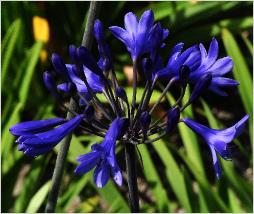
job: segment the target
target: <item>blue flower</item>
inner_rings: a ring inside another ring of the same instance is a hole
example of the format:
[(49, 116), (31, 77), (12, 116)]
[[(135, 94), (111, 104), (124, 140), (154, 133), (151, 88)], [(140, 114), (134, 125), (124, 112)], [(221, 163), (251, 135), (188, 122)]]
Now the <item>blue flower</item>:
[(163, 39), (165, 39), (168, 33), (167, 30), (161, 29), (160, 25), (154, 27), (154, 13), (150, 10), (146, 10), (142, 15), (138, 22), (136, 15), (130, 12), (125, 15), (124, 21), (125, 29), (117, 26), (113, 26), (109, 28), (113, 35), (117, 38), (124, 43), (128, 50), (131, 54), (132, 60), (134, 61), (144, 53), (148, 53), (152, 51), (154, 54), (154, 48), (157, 48), (158, 44), (160, 47)]
[(98, 49), (101, 57), (98, 63), (99, 67), (104, 71), (109, 71), (107, 70), (113, 69), (112, 59), (109, 46), (110, 45), (106, 44), (105, 35), (102, 24), (100, 21), (101, 20), (96, 20), (94, 24), (94, 34), (98, 44)]
[(215, 93), (222, 96), (226, 96), (228, 94), (222, 90), (224, 89), (222, 88), (236, 86), (240, 84), (236, 81), (229, 78), (221, 77), (231, 71), (232, 71), (233, 66), (233, 62), (231, 58), (230, 57), (226, 57), (218, 59), (219, 49), (217, 39), (213, 38), (210, 45), (208, 52), (208, 54), (202, 42), (199, 46), (199, 48), (201, 56), (201, 62), (198, 68), (197, 68), (191, 72), (190, 77), (190, 81), (193, 85), (194, 84), (199, 80), (201, 76), (209, 72), (212, 76), (212, 80), (209, 89)]
[(221, 171), (219, 163), (216, 154), (216, 152), (220, 154), (221, 157), (227, 160), (231, 159), (233, 157), (232, 156), (229, 144), (242, 133), (245, 124), (249, 117), (249, 115), (245, 115), (241, 120), (231, 127), (226, 129), (220, 130), (211, 129), (192, 120), (187, 118), (182, 119), (183, 122), (190, 128), (204, 139), (204, 140), (208, 145), (212, 154), (213, 162), (214, 167), (217, 178), (221, 178)]
[[(66, 123), (64, 119), (60, 118), (46, 119), (48, 120), (31, 121), (20, 123), (15, 125), (10, 128), (10, 132), (14, 135), (20, 137), (16, 141), (19, 145), (18, 147), (19, 151), (22, 151), (29, 156), (34, 157), (45, 153), (50, 151), (55, 146), (67, 135), (75, 129), (80, 123), (84, 115), (79, 115), (68, 121)], [(60, 125), (56, 128), (53, 128), (58, 125)]]
[(123, 118), (116, 118), (112, 123), (102, 143), (100, 144), (96, 143), (91, 147), (92, 151), (89, 153), (79, 156), (77, 160), (80, 164), (75, 170), (75, 173), (82, 175), (82, 174), (86, 173), (95, 167), (94, 176), (94, 181), (99, 188), (101, 188), (106, 184), (110, 177), (110, 169), (114, 180), (118, 185), (122, 185), (122, 176), (121, 171), (117, 163), (115, 153), (115, 146), (117, 139), (121, 138), (125, 131), (126, 127), (128, 123), (127, 119)]
[[(83, 72), (85, 76), (90, 87), (94, 93), (102, 93), (102, 92), (104, 88), (104, 82), (99, 76), (94, 73), (89, 69), (84, 66), (83, 67)], [(76, 87), (77, 91), (81, 93), (88, 94), (88, 90), (85, 83), (84, 82), (76, 73), (78, 73), (74, 71), (76, 70), (76, 65), (66, 64), (69, 76), (71, 80)]]
[(169, 56), (167, 66), (163, 67), (160, 59), (158, 57), (157, 67), (154, 73), (153, 74), (153, 79), (157, 78), (160, 80), (168, 80), (174, 77), (179, 77), (179, 72), (181, 68), (181, 67), (186, 66), (190, 69), (190, 73), (196, 69), (200, 64), (200, 53), (198, 47), (195, 45), (189, 48), (184, 51), (182, 51), (183, 49), (184, 43), (178, 43), (172, 50)]

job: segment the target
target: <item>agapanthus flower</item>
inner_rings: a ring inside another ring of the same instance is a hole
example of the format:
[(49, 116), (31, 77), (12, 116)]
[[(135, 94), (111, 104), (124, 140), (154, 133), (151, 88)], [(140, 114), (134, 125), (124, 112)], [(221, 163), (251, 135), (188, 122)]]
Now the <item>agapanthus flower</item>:
[(232, 155), (229, 144), (243, 132), (244, 126), (250, 116), (246, 115), (238, 122), (234, 125), (229, 128), (224, 129), (220, 130), (211, 129), (188, 118), (185, 118), (181, 120), (196, 133), (201, 136), (208, 145), (212, 154), (213, 163), (216, 175), (219, 179), (221, 176), (221, 171), (219, 163), (216, 155), (216, 151), (223, 158), (227, 160), (232, 158)]
[(128, 50), (131, 54), (133, 61), (135, 60), (143, 54), (151, 52), (155, 53), (155, 49), (162, 45), (162, 41), (166, 38), (168, 34), (168, 30), (164, 29), (163, 30), (159, 24), (154, 25), (154, 15), (152, 10), (146, 10), (142, 15), (138, 22), (136, 15), (130, 12), (125, 15), (124, 20), (125, 29), (117, 26), (112, 26), (109, 28), (116, 38), (117, 38), (124, 43)]
[[(94, 181), (99, 188), (103, 187), (108, 181), (111, 175), (118, 185), (122, 184), (122, 174), (116, 158), (115, 149), (117, 143), (127, 149), (131, 145), (135, 154), (135, 145), (153, 143), (172, 132), (181, 120), (205, 140), (211, 150), (217, 177), (220, 177), (221, 173), (216, 154), (217, 151), (224, 159), (231, 159), (229, 143), (241, 133), (248, 118), (248, 115), (228, 129), (218, 130), (211, 129), (187, 118), (180, 119), (180, 114), (203, 93), (208, 89), (220, 95), (225, 95), (223, 88), (238, 85), (236, 81), (223, 76), (232, 70), (233, 63), (230, 57), (218, 58), (218, 42), (214, 38), (207, 53), (202, 43), (198, 46), (194, 45), (183, 51), (183, 43), (176, 44), (170, 52), (166, 66), (163, 65), (163, 60), (160, 54), (160, 49), (165, 46), (164, 41), (169, 31), (163, 28), (160, 23), (154, 23), (154, 16), (152, 10), (147, 10), (142, 15), (139, 21), (134, 13), (127, 13), (124, 19), (125, 29), (116, 26), (110, 27), (110, 31), (120, 40), (124, 43), (131, 55), (133, 62), (133, 76), (137, 78), (137, 69), (146, 81), (143, 93), (140, 100), (136, 102), (137, 81), (133, 81), (133, 97), (128, 97), (124, 88), (118, 82), (113, 66), (113, 62), (103, 29), (102, 24), (98, 19), (94, 24), (94, 35), (98, 44), (99, 57), (98, 61), (87, 48), (83, 46), (77, 47), (73, 45), (69, 46), (70, 63), (65, 63), (59, 54), (52, 54), (52, 62), (56, 75), (50, 70), (44, 73), (43, 79), (46, 87), (57, 100), (61, 107), (70, 112), (75, 117), (71, 119), (54, 118), (45, 120), (24, 122), (11, 127), (10, 132), (17, 137), (18, 149), (28, 155), (34, 157), (50, 151), (66, 136), (78, 128), (82, 133), (98, 136), (103, 138), (102, 142), (93, 144), (91, 152), (80, 156), (77, 160), (79, 164), (75, 170), (76, 173), (82, 175), (94, 168)], [(177, 99), (162, 117), (154, 121), (153, 112), (172, 88), (173, 84), (179, 84), (182, 92)], [(158, 82), (166, 84), (157, 101), (151, 106), (149, 101)], [(187, 103), (182, 102), (188, 84), (194, 86)], [(77, 109), (65, 106), (65, 97), (76, 103)], [(108, 102), (103, 102), (96, 96), (100, 93)], [(133, 103), (128, 103), (131, 98)]]
[[(35, 157), (50, 151), (54, 147), (67, 135), (75, 129), (80, 123), (84, 115), (78, 115), (70, 120), (65, 122), (65, 120), (61, 118), (56, 118), (44, 120), (34, 121), (29, 121), (21, 123), (15, 125), (10, 128), (10, 132), (19, 138), (15, 141), (19, 144), (18, 149), (31, 157)], [(58, 125), (59, 127), (53, 128)]]
[(94, 181), (99, 188), (102, 188), (106, 184), (110, 177), (110, 169), (114, 180), (118, 185), (122, 185), (122, 176), (121, 171), (117, 163), (115, 155), (115, 146), (117, 139), (121, 138), (128, 123), (128, 121), (124, 118), (116, 118), (112, 123), (102, 143), (100, 144), (97, 143), (91, 146), (92, 152), (79, 156), (77, 160), (80, 164), (75, 170), (75, 173), (82, 175), (82, 174), (86, 173), (96, 166), (94, 173)]
[(197, 68), (190, 73), (190, 82), (194, 84), (200, 79), (200, 77), (209, 72), (212, 76), (212, 80), (209, 89), (215, 93), (222, 96), (226, 96), (227, 94), (223, 89), (225, 88), (239, 85), (239, 82), (229, 78), (223, 77), (226, 74), (232, 71), (233, 66), (233, 62), (231, 58), (227, 56), (219, 59), (217, 59), (219, 54), (219, 48), (217, 40), (213, 38), (210, 45), (208, 52), (206, 50), (203, 44), (201, 43), (200, 42), (199, 48), (201, 56), (201, 62), (198, 68)]

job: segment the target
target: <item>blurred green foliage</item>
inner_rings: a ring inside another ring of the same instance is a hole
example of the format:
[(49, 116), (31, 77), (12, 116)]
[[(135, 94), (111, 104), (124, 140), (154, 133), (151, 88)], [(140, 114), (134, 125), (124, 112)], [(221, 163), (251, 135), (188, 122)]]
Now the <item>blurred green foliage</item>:
[[(172, 135), (148, 146), (140, 145), (139, 149), (142, 156), (138, 178), (140, 196), (141, 212), (252, 212), (252, 137), (253, 91), (252, 73), (252, 27), (253, 23), (252, 10), (253, 2), (203, 2), (199, 1), (179, 2), (124, 2), (105, 2), (100, 17), (106, 27), (113, 25), (123, 25), (123, 17), (126, 12), (132, 11), (140, 15), (145, 9), (152, 8), (155, 14), (156, 20), (162, 22), (163, 26), (170, 29), (170, 35), (167, 40), (167, 46), (162, 53), (165, 60), (173, 44), (183, 41), (187, 46), (201, 42), (207, 46), (214, 36), (219, 40), (221, 56), (230, 55), (234, 61), (233, 77), (241, 83), (237, 90), (231, 91), (229, 97), (222, 98), (209, 93), (203, 96), (202, 102), (196, 102), (192, 107), (188, 107), (183, 115), (200, 120), (214, 128), (220, 128), (231, 125), (248, 112), (251, 116), (249, 123), (249, 129), (235, 141), (238, 151), (232, 162), (221, 160), (224, 175), (220, 181), (215, 180), (210, 154), (205, 144), (192, 132), (181, 123), (178, 128)], [(56, 158), (55, 152), (33, 159), (27, 157), (17, 150), (14, 137), (10, 135), (8, 130), (10, 126), (21, 121), (53, 117), (57, 115), (64, 116), (64, 112), (59, 109), (43, 86), (42, 74), (45, 69), (52, 69), (50, 62), (50, 56), (53, 51), (59, 53), (67, 60), (68, 53), (67, 49), (69, 44), (80, 45), (89, 2), (1, 2), (2, 34), (1, 52), (2, 58), (1, 72), (2, 104), (2, 137), (1, 155), (2, 161), (2, 212), (43, 212)], [(68, 156), (68, 160), (57, 206), (57, 212), (129, 212), (127, 200), (127, 188), (126, 183), (119, 189), (111, 180), (104, 189), (99, 189), (94, 186), (91, 172), (81, 177), (74, 175), (73, 171), (76, 165), (75, 157), (89, 151), (91, 143), (102, 140), (93, 136), (86, 136), (77, 134), (73, 138)], [(130, 59), (122, 44), (107, 32), (107, 39), (114, 54), (115, 65), (121, 85), (130, 88), (123, 67), (130, 64)], [(33, 34), (34, 28), (32, 21), (34, 16), (39, 16), (45, 18), (49, 24), (50, 32), (50, 40), (46, 42), (35, 40)], [(169, 94), (153, 117), (158, 117), (160, 112), (166, 111), (168, 105), (174, 101), (176, 94)], [(124, 171), (124, 162), (121, 148), (117, 148), (120, 165)], [(159, 86), (151, 101), (156, 100), (160, 94)], [(93, 53), (97, 56), (96, 45), (93, 45)], [(140, 93), (144, 86), (140, 85)]]

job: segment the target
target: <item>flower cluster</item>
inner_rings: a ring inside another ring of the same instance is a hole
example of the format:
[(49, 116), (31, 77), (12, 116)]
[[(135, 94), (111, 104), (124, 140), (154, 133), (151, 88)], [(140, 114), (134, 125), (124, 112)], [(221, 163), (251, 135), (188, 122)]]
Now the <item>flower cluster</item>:
[[(222, 175), (217, 158), (217, 154), (227, 160), (232, 158), (230, 144), (243, 130), (245, 124), (248, 119), (248, 115), (244, 116), (241, 120), (231, 127), (223, 130), (214, 130), (198, 123), (188, 118), (180, 118), (180, 114), (204, 92), (208, 90), (221, 96), (227, 96), (225, 88), (237, 86), (239, 82), (223, 76), (232, 71), (233, 63), (230, 57), (218, 58), (219, 52), (218, 41), (213, 37), (208, 52), (202, 43), (188, 48), (184, 50), (184, 43), (179, 43), (170, 51), (166, 66), (160, 56), (160, 49), (166, 46), (164, 42), (169, 33), (168, 29), (163, 29), (159, 23), (155, 23), (153, 12), (149, 10), (144, 12), (139, 20), (132, 12), (125, 14), (124, 23), (125, 29), (117, 26), (108, 28), (116, 38), (123, 42), (131, 56), (133, 63), (133, 94), (131, 106), (124, 88), (119, 86), (114, 69), (110, 48), (106, 41), (102, 24), (98, 19), (94, 24), (94, 35), (97, 41), (100, 57), (98, 61), (94, 58), (88, 49), (84, 47), (69, 46), (70, 64), (66, 64), (58, 54), (52, 54), (52, 62), (56, 75), (48, 71), (44, 73), (44, 82), (47, 88), (63, 107), (75, 116), (69, 120), (58, 118), (20, 123), (11, 127), (10, 132), (17, 137), (18, 149), (28, 155), (34, 157), (50, 151), (66, 136), (76, 129), (104, 138), (103, 142), (93, 144), (90, 153), (82, 155), (76, 160), (80, 163), (74, 172), (81, 175), (95, 168), (94, 179), (97, 186), (101, 188), (105, 185), (111, 176), (118, 185), (122, 185), (122, 174), (117, 162), (115, 151), (116, 143), (146, 144), (154, 142), (171, 132), (181, 121), (203, 138), (210, 149), (216, 174), (218, 178)], [(165, 115), (156, 121), (152, 121), (151, 115), (171, 87), (176, 84), (180, 86), (182, 92), (175, 104), (170, 107)], [(154, 89), (159, 81), (167, 84), (156, 103), (149, 109), (149, 102)], [(136, 103), (137, 76), (138, 72), (143, 75), (146, 83), (141, 100)], [(61, 102), (67, 97), (71, 98), (76, 102), (79, 108), (75, 113)], [(193, 86), (192, 92), (187, 102), (183, 104), (181, 102), (188, 84)], [(102, 103), (97, 94), (102, 94), (109, 104)], [(157, 137), (152, 138), (155, 133)]]

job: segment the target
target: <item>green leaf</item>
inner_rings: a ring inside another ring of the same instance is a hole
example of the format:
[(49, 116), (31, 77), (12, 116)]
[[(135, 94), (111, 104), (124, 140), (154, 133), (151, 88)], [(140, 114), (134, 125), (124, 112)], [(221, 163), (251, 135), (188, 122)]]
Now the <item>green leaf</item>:
[(36, 193), (31, 199), (28, 206), (26, 210), (26, 213), (34, 213), (38, 212), (39, 209), (42, 204), (47, 196), (51, 182), (52, 181), (49, 181), (45, 183)]
[(20, 111), (21, 111), (23, 106), (22, 103), (18, 103), (15, 108), (9, 120), (6, 124), (7, 125), (3, 128), (2, 137), (2, 147), (1, 151), (3, 159), (2, 168), (2, 173), (5, 174), (14, 163), (15, 159), (13, 157), (13, 152), (11, 152), (12, 145), (14, 144), (14, 136), (10, 134), (9, 129), (11, 126), (19, 122), (20, 120)]
[[(57, 210), (62, 211), (68, 211), (68, 209), (75, 197), (79, 197), (78, 196), (88, 183), (89, 178), (88, 177), (87, 175), (82, 175), (84, 176), (80, 176), (76, 179), (71, 179), (70, 183), (67, 188), (66, 191), (64, 191), (63, 195), (59, 197), (57, 205)], [(75, 177), (77, 176), (75, 175), (74, 175)]]
[(238, 45), (238, 44), (229, 30), (225, 29), (223, 29), (222, 34), (222, 38), (227, 52), (234, 62), (233, 74), (236, 80), (240, 82), (240, 85), (238, 86), (242, 100), (243, 103), (246, 111), (247, 112), (252, 116), (252, 112), (253, 94), (249, 92), (253, 91), (252, 90), (252, 79), (249, 68), (248, 67), (243, 55)]
[(1, 81), (3, 85), (3, 83), (7, 74), (7, 71), (12, 58), (13, 52), (14, 54), (14, 49), (18, 39), (19, 34), (20, 36), (22, 23), (20, 19), (16, 19), (9, 28), (3, 40), (1, 49), (2, 57), (2, 70), (1, 68), (2, 75), (2, 79)]
[(24, 73), (24, 75), (19, 91), (19, 96), (20, 102), (21, 102), (25, 105), (26, 100), (28, 96), (29, 92), (30, 85), (35, 68), (38, 61), (39, 60), (40, 52), (43, 46), (43, 43), (41, 42), (36, 42), (32, 47), (29, 54), (30, 58), (29, 62)]
[(243, 40), (251, 55), (253, 56), (253, 46), (249, 39), (244, 35), (244, 33), (241, 34)]
[(171, 186), (177, 198), (181, 204), (184, 208), (186, 212), (190, 212), (192, 211), (191, 204), (187, 191), (186, 183), (185, 182), (184, 177), (178, 165), (170, 151), (162, 140), (158, 140), (156, 143), (152, 144), (162, 161), (165, 166), (166, 171), (166, 175)]
[(239, 199), (232, 189), (230, 188), (228, 188), (228, 192), (229, 202), (231, 209), (233, 213), (244, 213), (243, 209), (241, 208)]
[(129, 208), (126, 202), (120, 193), (119, 193), (112, 180), (109, 180), (107, 184), (102, 189), (95, 187), (99, 193), (105, 200), (110, 207), (108, 211), (106, 212), (118, 212), (123, 213), (130, 212)]
[(21, 191), (16, 200), (15, 201), (14, 208), (13, 212), (24, 212), (29, 203), (31, 198), (33, 197), (36, 192), (39, 185), (40, 179), (40, 173), (42, 172), (45, 159), (44, 157), (38, 157), (37, 159), (33, 160), (31, 167), (31, 169), (27, 175), (24, 178), (22, 185)]
[[(253, 24), (253, 21), (252, 17), (245, 17), (243, 18), (225, 19), (218, 22), (211, 23), (207, 24), (201, 24), (196, 27), (188, 28), (190, 29), (185, 29), (184, 32), (180, 32), (175, 34), (171, 40), (170, 39), (171, 44), (174, 44), (180, 41), (184, 41), (187, 45), (193, 45), (193, 40), (196, 44), (196, 42), (209, 42), (211, 41), (211, 37), (219, 36), (221, 33), (223, 28), (227, 28), (231, 30), (235, 34), (247, 29), (251, 29)], [(187, 38), (186, 35), (190, 35)]]
[(146, 179), (148, 182), (150, 188), (151, 188), (153, 195), (155, 199), (156, 207), (159, 212), (170, 212), (170, 206), (169, 208), (170, 202), (168, 198), (165, 190), (161, 181), (160, 177), (157, 172), (156, 169), (155, 165), (149, 154), (149, 153), (148, 149), (146, 145), (139, 145), (138, 148), (139, 149), (142, 156), (143, 164), (144, 168), (144, 172)]
[(251, 142), (253, 142), (252, 138), (253, 134), (253, 122), (252, 124), (253, 118), (253, 105), (252, 107), (253, 101), (253, 93), (251, 93), (253, 90), (253, 84), (251, 74), (247, 64), (244, 58), (244, 56), (239, 47), (238, 44), (229, 30), (225, 29), (223, 29), (222, 33), (222, 37), (224, 44), (224, 45), (229, 56), (233, 59), (234, 63), (233, 74), (236, 80), (240, 82), (240, 85), (238, 86), (240, 93), (241, 98), (246, 112), (250, 115), (249, 124), (250, 138)]

